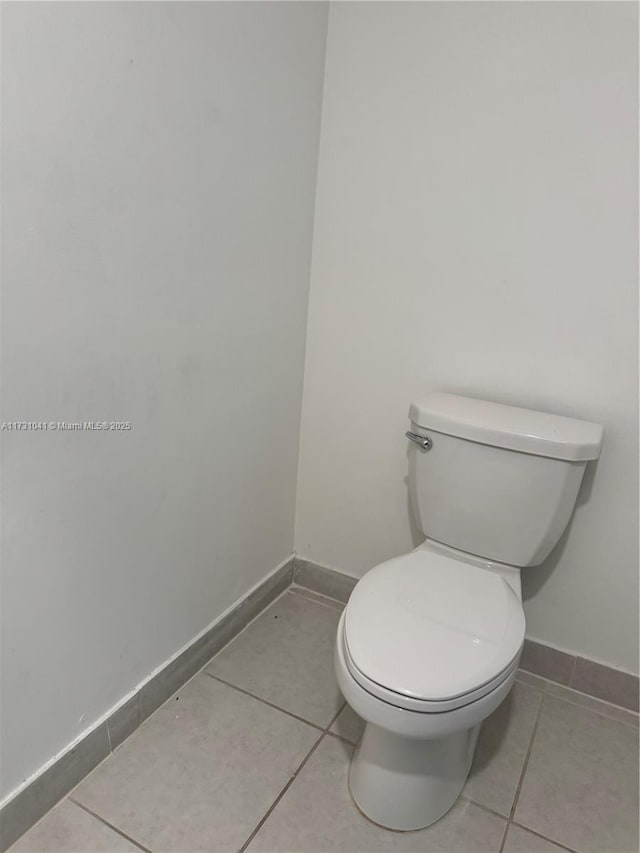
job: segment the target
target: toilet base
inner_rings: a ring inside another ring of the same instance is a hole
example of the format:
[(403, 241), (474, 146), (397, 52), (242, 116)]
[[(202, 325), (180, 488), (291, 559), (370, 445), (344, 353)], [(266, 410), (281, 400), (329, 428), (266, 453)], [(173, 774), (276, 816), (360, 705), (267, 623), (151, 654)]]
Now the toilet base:
[(439, 819), (454, 805), (464, 785), (471, 767), (480, 725), (439, 738), (425, 740), (403, 737), (367, 722), (361, 741), (353, 757), (349, 773), (350, 791), (358, 808), (375, 823), (393, 830), (413, 830), (425, 828)]

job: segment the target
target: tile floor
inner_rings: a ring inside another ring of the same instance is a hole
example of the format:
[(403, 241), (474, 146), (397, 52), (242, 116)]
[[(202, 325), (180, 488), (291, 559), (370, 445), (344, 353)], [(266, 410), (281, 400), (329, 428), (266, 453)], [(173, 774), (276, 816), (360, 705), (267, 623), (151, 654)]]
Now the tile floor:
[(417, 851), (424, 853), (558, 853), (564, 849), (589, 853), (638, 853), (638, 716), (522, 672), (508, 699), (483, 726), (472, 772), (461, 799), (444, 818), (423, 832), (393, 833), (371, 824), (354, 808), (347, 790), (347, 765), (363, 724), (341, 699), (333, 673), (333, 642), (342, 604), (295, 588), (284, 594), (153, 716), (62, 802), (11, 848), (11, 853), (132, 853), (136, 851), (286, 853)]

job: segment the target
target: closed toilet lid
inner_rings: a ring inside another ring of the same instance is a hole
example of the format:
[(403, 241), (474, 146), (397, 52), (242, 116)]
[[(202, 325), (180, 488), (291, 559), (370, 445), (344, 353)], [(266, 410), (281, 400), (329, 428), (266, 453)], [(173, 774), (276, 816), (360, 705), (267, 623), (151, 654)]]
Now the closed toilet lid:
[(521, 603), (513, 590), (502, 577), (495, 573), (425, 549), (418, 550), (383, 563), (368, 572), (355, 587), (345, 611), (345, 639), (352, 662), (371, 681), (397, 693), (423, 700), (443, 701), (461, 696), (492, 680), (512, 663), (521, 650), (525, 631), (525, 620)]

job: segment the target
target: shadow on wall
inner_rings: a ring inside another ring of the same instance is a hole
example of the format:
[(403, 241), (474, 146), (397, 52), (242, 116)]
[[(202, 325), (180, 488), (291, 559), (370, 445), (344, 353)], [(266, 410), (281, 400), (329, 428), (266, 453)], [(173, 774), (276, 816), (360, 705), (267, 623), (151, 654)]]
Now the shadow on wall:
[[(539, 566), (531, 567), (522, 573), (522, 584), (523, 602), (536, 596), (553, 573), (561, 559), (572, 527), (575, 514), (575, 508), (565, 530), (557, 544), (545, 561)], [(576, 507), (586, 504), (590, 500), (599, 460), (590, 461), (587, 465), (576, 501)]]
[[(573, 523), (575, 508), (565, 530), (557, 544), (544, 562), (538, 566), (530, 567), (522, 575), (522, 586), (523, 602), (535, 597), (553, 573), (563, 554)], [(575, 507), (584, 505), (590, 500), (599, 460), (600, 459), (588, 462), (576, 501)], [(407, 510), (413, 549), (417, 547), (424, 541), (425, 537), (416, 520), (411, 500), (408, 475), (403, 479), (406, 487)], [(406, 454), (408, 459), (410, 447), (406, 449)]]

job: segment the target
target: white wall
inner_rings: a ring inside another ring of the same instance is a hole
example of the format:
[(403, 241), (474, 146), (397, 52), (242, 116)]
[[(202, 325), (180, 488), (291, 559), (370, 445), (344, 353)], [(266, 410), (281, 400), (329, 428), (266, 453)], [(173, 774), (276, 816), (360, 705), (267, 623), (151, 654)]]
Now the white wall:
[(131, 433), (4, 433), (4, 505), (2, 794), (15, 788), (292, 552), (305, 325), (327, 13), (325, 4), (177, 3), (16, 3), (3, 6), (3, 420), (131, 420)]
[(355, 575), (419, 542), (408, 509), (405, 429), (410, 400), (436, 387), (603, 422), (606, 427), (605, 446), (596, 472), (589, 472), (569, 534), (544, 567), (528, 570), (524, 582), (529, 636), (637, 673), (638, 669), (637, 344), (637, 5), (629, 3), (340, 3), (331, 5), (316, 211), (296, 524), (296, 552)]

